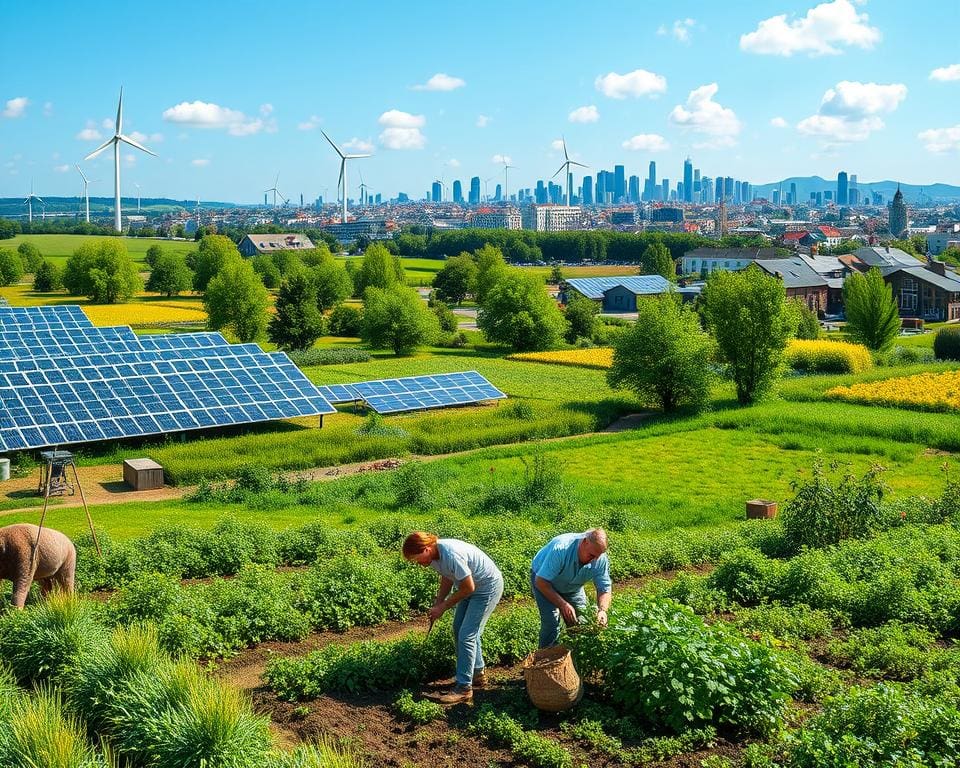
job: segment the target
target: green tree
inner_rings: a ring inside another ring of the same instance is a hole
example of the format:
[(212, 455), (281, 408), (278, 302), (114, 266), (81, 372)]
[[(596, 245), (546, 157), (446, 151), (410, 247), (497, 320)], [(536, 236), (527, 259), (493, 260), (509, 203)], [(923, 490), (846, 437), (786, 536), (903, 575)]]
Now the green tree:
[(549, 349), (557, 346), (563, 338), (567, 329), (566, 321), (553, 299), (547, 294), (543, 281), (535, 275), (524, 273), (520, 268), (507, 268), (489, 290), (478, 314), (477, 325), (489, 341), (508, 345), (519, 351)]
[(507, 273), (508, 268), (502, 252), (499, 248), (488, 244), (477, 250), (474, 255), (477, 263), (477, 272), (475, 280), (474, 295), (478, 305), (483, 303), (489, 290), (501, 277)]
[(252, 342), (263, 334), (267, 324), (268, 292), (248, 261), (238, 258), (229, 258), (223, 267), (209, 282), (203, 300), (208, 316), (208, 324), (211, 330), (231, 328), (241, 342)]
[(846, 330), (851, 340), (863, 344), (873, 351), (884, 352), (890, 349), (900, 332), (901, 323), (891, 286), (886, 284), (879, 269), (875, 267), (865, 274), (857, 273), (851, 275), (845, 280), (843, 290), (844, 306), (847, 323)]
[(184, 254), (161, 252), (154, 262), (153, 266), (146, 285), (146, 291), (164, 294), (169, 298), (191, 289), (193, 282), (193, 274), (187, 265)]
[(573, 345), (579, 338), (592, 339), (595, 331), (597, 316), (600, 310), (598, 303), (571, 289), (568, 294), (568, 300), (564, 315), (569, 326), (566, 335), (566, 340)]
[(0, 285), (10, 285), (17, 282), (24, 275), (24, 265), (18, 252), (9, 248), (2, 248), (0, 251)]
[(404, 274), (400, 258), (390, 253), (384, 245), (378, 242), (373, 244), (366, 250), (360, 267), (354, 277), (354, 288), (357, 295), (365, 295), (365, 288), (372, 287), (387, 289), (398, 284), (404, 285)]
[(416, 347), (432, 343), (438, 337), (440, 329), (437, 317), (425, 304), (414, 289), (400, 286), (390, 289), (367, 287), (364, 296), (363, 323), (362, 338), (374, 348), (391, 349), (398, 355), (413, 351)]
[(25, 241), (19, 244), (17, 249), (26, 272), (34, 274), (41, 265), (43, 260), (42, 254), (37, 246), (30, 242)]
[(549, 280), (549, 284), (558, 285), (564, 280), (564, 275), (559, 262), (552, 265)]
[(194, 290), (198, 292), (205, 291), (209, 282), (229, 261), (242, 259), (237, 247), (228, 237), (221, 235), (205, 235), (200, 238), (198, 249), (190, 254), (187, 258), (187, 264), (194, 271), (193, 284)]
[(778, 374), (787, 340), (794, 331), (786, 303), (784, 286), (780, 280), (763, 272), (759, 267), (752, 266), (740, 272), (722, 270), (714, 271), (708, 279), (702, 295), (702, 308), (708, 327), (716, 339), (720, 361), (727, 366), (727, 374), (735, 383), (738, 401), (742, 404), (752, 403), (761, 398), (770, 390)]
[(652, 402), (669, 412), (683, 406), (689, 406), (696, 410), (703, 410), (708, 404), (714, 374), (708, 364), (713, 346), (711, 338), (701, 327), (699, 317), (693, 309), (683, 305), (673, 296), (665, 295), (638, 301), (638, 319), (615, 339), (613, 355), (613, 364), (607, 375), (610, 386), (629, 388), (644, 402)]
[(357, 307), (342, 303), (334, 307), (329, 317), (329, 330), (331, 335), (342, 337), (357, 337), (361, 335), (363, 326), (363, 318), (362, 311)]
[(458, 319), (454, 312), (444, 303), (439, 301), (435, 301), (429, 306), (438, 319), (440, 330), (447, 333), (455, 333), (458, 329)]
[(40, 265), (35, 271), (34, 276), (33, 290), (42, 293), (55, 291), (63, 288), (62, 273), (61, 269), (51, 261), (43, 259)]
[(669, 280), (674, 281), (676, 278), (676, 269), (674, 261), (669, 250), (662, 241), (656, 240), (649, 245), (645, 250), (641, 260), (645, 274), (658, 274)]
[(343, 263), (336, 261), (332, 256), (327, 260), (323, 261), (311, 269), (316, 295), (317, 306), (320, 311), (328, 311), (340, 304), (353, 294), (353, 282)]
[(144, 261), (152, 270), (159, 259), (165, 252), (162, 246), (158, 244), (153, 244), (149, 246), (145, 255)]
[(801, 298), (797, 297), (787, 301), (787, 307), (791, 317), (791, 323), (795, 330), (795, 338), (803, 340), (817, 340), (821, 334), (820, 322), (815, 311), (811, 310)]
[(282, 276), (278, 267), (269, 254), (259, 254), (251, 259), (251, 264), (254, 270), (258, 275), (266, 288), (271, 289), (277, 288), (282, 281)]
[(127, 300), (144, 288), (136, 266), (122, 241), (117, 238), (104, 238), (81, 245), (68, 260), (64, 268), (63, 283), (71, 295), (86, 295), (94, 302), (108, 304)]
[(324, 332), (325, 321), (317, 306), (316, 289), (310, 275), (304, 270), (292, 274), (281, 284), (276, 303), (276, 313), (269, 322), (267, 330), (269, 340), (284, 350), (300, 350), (309, 348)]
[(449, 258), (435, 276), (432, 283), (440, 300), (446, 303), (459, 305), (463, 302), (467, 295), (473, 292), (478, 271), (476, 263), (469, 254), (464, 253), (459, 256)]

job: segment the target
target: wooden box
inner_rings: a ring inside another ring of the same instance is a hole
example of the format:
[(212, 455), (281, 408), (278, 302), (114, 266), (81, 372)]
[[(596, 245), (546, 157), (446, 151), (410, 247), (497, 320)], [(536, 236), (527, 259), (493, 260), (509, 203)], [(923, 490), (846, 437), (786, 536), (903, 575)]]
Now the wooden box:
[(123, 476), (124, 482), (135, 490), (147, 490), (163, 488), (164, 483), (164, 475), (162, 466), (147, 458), (124, 460), (123, 465)]
[(746, 519), (772, 519), (776, 517), (778, 508), (777, 502), (760, 499), (746, 501)]

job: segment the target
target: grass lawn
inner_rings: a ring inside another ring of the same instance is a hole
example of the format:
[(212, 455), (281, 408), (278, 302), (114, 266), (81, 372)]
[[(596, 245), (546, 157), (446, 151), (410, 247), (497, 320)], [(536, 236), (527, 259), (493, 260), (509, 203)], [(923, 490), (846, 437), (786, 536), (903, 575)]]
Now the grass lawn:
[[(39, 249), (42, 255), (60, 266), (64, 264), (69, 256), (84, 243), (104, 238), (103, 236), (91, 235), (47, 234), (29, 234), (19, 235), (11, 239), (0, 242), (0, 247), (16, 249), (22, 242), (31, 242)], [(142, 262), (150, 245), (158, 244), (166, 251), (185, 255), (198, 247), (195, 241), (169, 240), (162, 238), (137, 238), (123, 237), (118, 238), (126, 247), (134, 261)]]

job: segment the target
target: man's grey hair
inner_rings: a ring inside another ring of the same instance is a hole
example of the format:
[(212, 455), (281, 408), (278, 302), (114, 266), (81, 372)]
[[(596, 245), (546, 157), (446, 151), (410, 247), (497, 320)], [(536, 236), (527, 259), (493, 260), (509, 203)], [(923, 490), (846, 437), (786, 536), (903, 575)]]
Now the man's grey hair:
[(596, 544), (606, 551), (608, 547), (607, 534), (603, 528), (594, 528), (587, 531), (587, 537), (592, 543)]

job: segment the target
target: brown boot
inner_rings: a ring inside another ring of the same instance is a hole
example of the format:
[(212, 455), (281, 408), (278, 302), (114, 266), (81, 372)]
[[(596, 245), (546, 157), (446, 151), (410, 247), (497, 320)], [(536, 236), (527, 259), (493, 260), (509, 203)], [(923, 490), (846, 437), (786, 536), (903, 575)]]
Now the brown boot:
[(475, 672), (472, 681), (472, 688), (486, 688), (488, 684), (488, 679), (484, 668)]
[(448, 691), (436, 696), (432, 697), (434, 701), (444, 705), (453, 705), (463, 703), (470, 703), (473, 699), (473, 693), (472, 688), (466, 687), (462, 688), (457, 686)]

